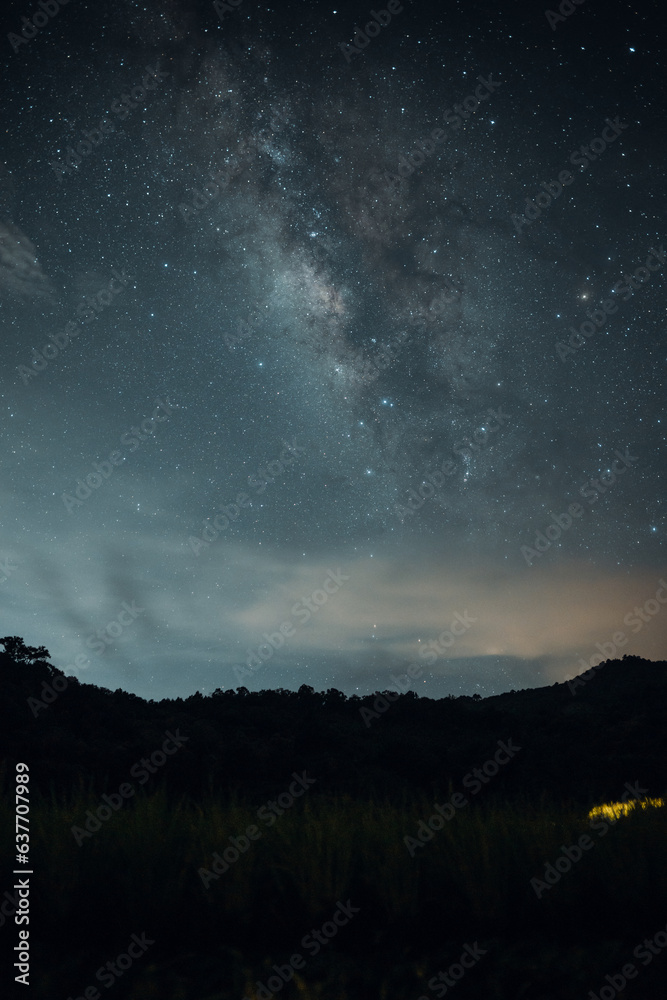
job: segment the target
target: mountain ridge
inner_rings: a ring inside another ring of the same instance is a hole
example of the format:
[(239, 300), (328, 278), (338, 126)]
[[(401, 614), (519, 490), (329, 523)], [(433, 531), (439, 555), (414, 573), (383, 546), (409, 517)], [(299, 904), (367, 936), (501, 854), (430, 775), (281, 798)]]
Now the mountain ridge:
[(315, 775), (322, 790), (351, 794), (366, 792), (392, 798), (419, 787), (435, 796), (493, 755), (498, 740), (512, 739), (524, 751), (492, 782), (487, 794), (536, 798), (545, 793), (559, 798), (590, 802), (619, 796), (627, 782), (638, 782), (656, 796), (667, 786), (667, 663), (628, 656), (602, 663), (576, 686), (573, 681), (487, 696), (451, 696), (436, 700), (412, 693), (379, 692), (366, 696), (346, 696), (334, 688), (319, 693), (304, 684), (298, 691), (215, 691), (212, 695), (149, 701), (121, 689), (114, 691), (81, 682), (41, 659), (29, 664), (0, 653), (0, 746), (3, 760), (23, 760), (31, 766), (33, 787), (65, 791), (74, 784), (89, 783), (101, 793), (121, 782), (131, 766), (161, 745), (167, 731), (181, 730), (188, 740), (155, 780), (185, 795), (197, 794), (208, 787), (261, 795), (296, 770)]

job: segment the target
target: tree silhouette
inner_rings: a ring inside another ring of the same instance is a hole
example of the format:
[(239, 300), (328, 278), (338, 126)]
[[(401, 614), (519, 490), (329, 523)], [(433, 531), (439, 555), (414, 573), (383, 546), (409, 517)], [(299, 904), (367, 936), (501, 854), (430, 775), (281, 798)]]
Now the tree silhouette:
[(6, 652), (15, 662), (27, 664), (34, 661), (50, 659), (50, 653), (44, 646), (36, 647), (27, 646), (22, 638), (18, 636), (7, 636), (0, 638), (0, 642), (4, 647)]

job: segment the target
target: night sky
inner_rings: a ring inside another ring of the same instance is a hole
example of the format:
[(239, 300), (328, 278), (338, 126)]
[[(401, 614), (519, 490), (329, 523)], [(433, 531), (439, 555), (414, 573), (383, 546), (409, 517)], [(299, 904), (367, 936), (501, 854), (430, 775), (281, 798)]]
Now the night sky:
[(0, 178), (1, 430), (0, 602), (2, 632), (48, 648), (55, 665), (84, 681), (157, 699), (230, 688), (337, 688), (349, 694), (384, 690), (416, 660), (424, 670), (410, 685), (419, 695), (487, 694), (563, 681), (611, 654), (667, 658), (664, 496), (667, 224), (661, 5), (566, 1), (548, 17), (540, 4), (398, 3), (371, 8), (362, 4), (229, 2), (57, 3), (24, 1), (3, 12)]

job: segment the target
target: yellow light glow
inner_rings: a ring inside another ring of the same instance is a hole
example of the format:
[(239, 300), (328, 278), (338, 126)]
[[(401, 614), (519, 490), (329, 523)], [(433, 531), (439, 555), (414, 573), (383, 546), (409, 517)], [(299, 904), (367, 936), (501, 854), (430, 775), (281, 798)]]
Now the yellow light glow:
[(595, 807), (589, 812), (588, 817), (590, 819), (600, 816), (609, 819), (617, 820), (620, 816), (627, 815), (638, 805), (644, 809), (662, 807), (665, 805), (665, 800), (661, 798), (649, 798), (638, 801), (636, 799), (629, 802), (620, 802), (608, 803)]

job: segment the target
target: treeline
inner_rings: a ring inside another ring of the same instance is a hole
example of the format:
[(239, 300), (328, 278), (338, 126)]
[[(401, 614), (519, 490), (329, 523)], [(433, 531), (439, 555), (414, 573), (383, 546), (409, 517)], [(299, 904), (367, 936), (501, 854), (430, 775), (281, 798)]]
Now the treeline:
[[(246, 688), (150, 702), (121, 689), (113, 691), (67, 677), (48, 661), (48, 651), (24, 646), (15, 636), (0, 656), (0, 741), (3, 771), (21, 759), (30, 765), (32, 789), (67, 794), (76, 787), (104, 793), (146, 769), (152, 787), (164, 783), (173, 792), (197, 797), (212, 789), (216, 794), (241, 791), (265, 798), (280, 790), (291, 773), (305, 771), (318, 781), (312, 793), (378, 794), (397, 801), (416, 790), (432, 796), (460, 783), (464, 775), (493, 757), (499, 740), (511, 740), (522, 752), (492, 780), (484, 794), (537, 799), (544, 791), (557, 800), (584, 803), (620, 798), (627, 782), (637, 781), (653, 796), (665, 791), (664, 762), (667, 758), (667, 664), (629, 656), (606, 662), (573, 691), (566, 683), (483, 698), (462, 696), (437, 700), (392, 692), (347, 697), (335, 688), (319, 693), (304, 684), (297, 692), (270, 689), (251, 694)], [(175, 735), (179, 750), (166, 756), (161, 747)]]

